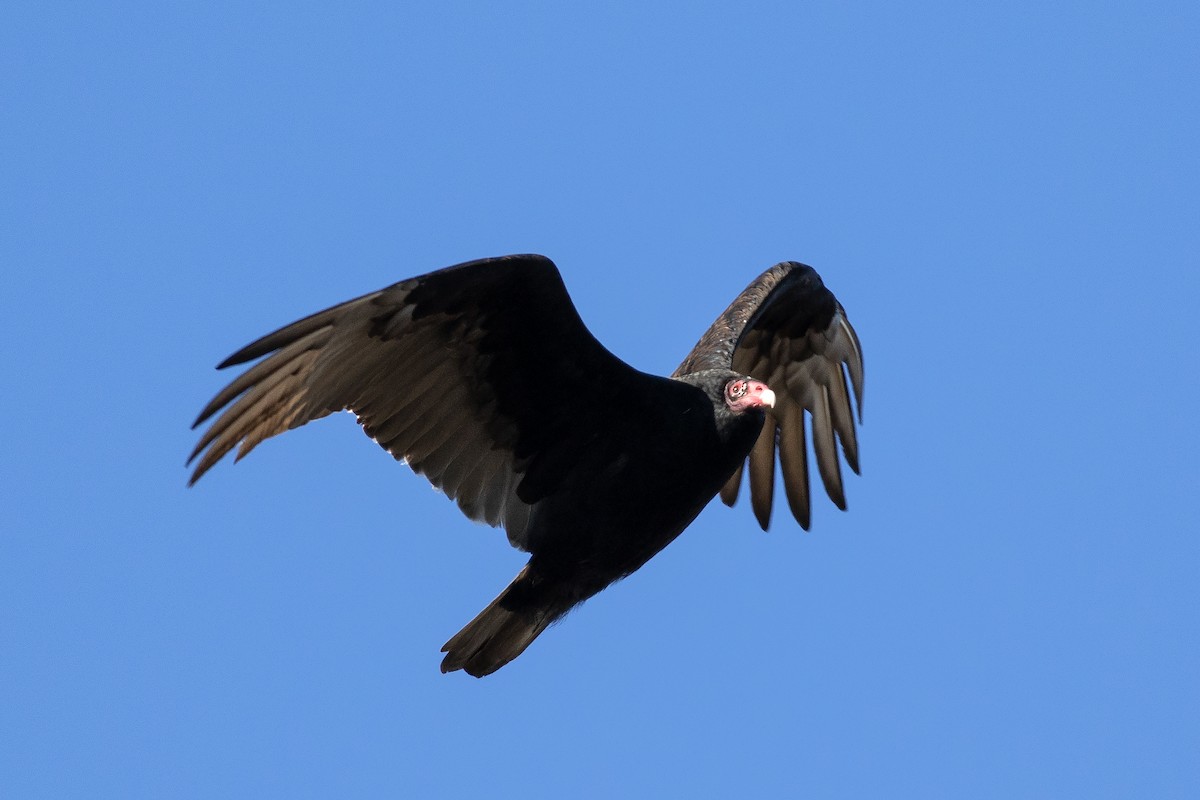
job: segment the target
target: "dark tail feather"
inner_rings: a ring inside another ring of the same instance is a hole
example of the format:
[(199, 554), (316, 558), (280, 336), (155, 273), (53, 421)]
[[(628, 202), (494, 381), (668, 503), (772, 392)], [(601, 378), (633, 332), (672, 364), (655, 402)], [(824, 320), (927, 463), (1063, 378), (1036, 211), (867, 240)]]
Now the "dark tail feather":
[(493, 673), (520, 655), (536, 637), (574, 604), (534, 576), (528, 564), (506, 589), (468, 624), (441, 648), (447, 654), (440, 667), (443, 673), (462, 669), (472, 676), (481, 677)]

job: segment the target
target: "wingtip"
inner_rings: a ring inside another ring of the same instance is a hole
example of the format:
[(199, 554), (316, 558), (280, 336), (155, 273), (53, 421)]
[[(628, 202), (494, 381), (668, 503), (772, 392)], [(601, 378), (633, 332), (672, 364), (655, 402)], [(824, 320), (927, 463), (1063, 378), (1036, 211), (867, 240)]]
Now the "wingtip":
[(754, 509), (754, 514), (759, 525), (762, 531), (768, 532), (771, 519), (771, 507), (769, 503), (764, 510), (757, 508)]
[[(193, 470), (187, 482), (187, 487), (190, 488), (194, 486), (207, 471), (207, 467), (202, 464)], [(186, 466), (190, 466), (195, 457), (194, 456), (188, 459)]]
[(225, 397), (225, 390), (217, 394), (201, 411), (190, 427), (194, 430), (207, 421), (218, 411), (226, 405), (233, 398)]
[[(187, 482), (187, 488), (193, 487), (198, 481), (203, 474), (203, 472), (197, 468), (198, 469), (193, 470)], [(194, 455), (189, 458), (184, 467), (189, 467), (194, 459)]]
[(248, 347), (233, 353), (214, 368), (219, 371), (245, 362), (246, 361), (251, 359), (242, 357), (242, 354), (250, 348)]
[[(221, 458), (212, 458), (213, 451), (209, 450), (194, 469), (187, 485), (190, 487), (196, 484)], [(208, 443), (202, 442), (193, 452), (187, 460), (184, 467), (190, 467), (195, 459), (203, 453)]]
[(827, 495), (837, 508), (843, 511), (847, 510), (847, 505), (844, 487), (841, 476), (840, 471), (826, 478), (823, 474), (822, 478), (825, 485)]

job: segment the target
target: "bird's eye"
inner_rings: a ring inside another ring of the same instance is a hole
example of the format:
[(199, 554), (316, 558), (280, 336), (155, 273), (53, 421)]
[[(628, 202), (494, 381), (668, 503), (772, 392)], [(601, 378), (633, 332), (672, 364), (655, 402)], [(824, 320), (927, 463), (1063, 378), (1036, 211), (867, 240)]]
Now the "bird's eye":
[(732, 399), (736, 399), (742, 397), (746, 392), (746, 383), (741, 380), (737, 380), (730, 383), (727, 390), (728, 396)]

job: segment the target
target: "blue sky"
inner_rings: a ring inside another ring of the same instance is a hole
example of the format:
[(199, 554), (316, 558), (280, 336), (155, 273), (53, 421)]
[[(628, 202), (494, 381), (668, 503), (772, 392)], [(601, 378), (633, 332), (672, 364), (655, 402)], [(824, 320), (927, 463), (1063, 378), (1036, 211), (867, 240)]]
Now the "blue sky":
[[(0, 795), (15, 797), (511, 796), (1184, 797), (1200, 793), (1199, 440), (1196, 419), (1200, 228), (1200, 13), (1194, 3), (1046, 3), (510, 4), (185, 5), (10, 3), (0, 13), (0, 235), (4, 440), (0, 560)], [(505, 585), (524, 561), (499, 533), (475, 524), (355, 430), (345, 414), (286, 435), (185, 490), (192, 418), (225, 381), (211, 366), (253, 338), (312, 311), (439, 266), (509, 252), (542, 252), (557, 261), (585, 322), (614, 352), (641, 369), (669, 373), (727, 302), (763, 269), (784, 258), (813, 263), (844, 304), (864, 343), (867, 371), (862, 477), (848, 480), (849, 514), (821, 500), (808, 535), (782, 520), (763, 535), (746, 507), (710, 506), (685, 535), (637, 574), (580, 608), (509, 667), (483, 681), (438, 673), (439, 647)]]

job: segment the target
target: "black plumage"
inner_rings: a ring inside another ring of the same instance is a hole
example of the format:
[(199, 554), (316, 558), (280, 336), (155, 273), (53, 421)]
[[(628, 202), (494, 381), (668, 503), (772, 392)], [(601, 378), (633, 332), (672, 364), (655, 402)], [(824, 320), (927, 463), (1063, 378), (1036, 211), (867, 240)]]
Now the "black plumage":
[(862, 359), (858, 341), (840, 305), (811, 268), (794, 262), (777, 264), (752, 283), (716, 321), (669, 379), (637, 371), (607, 351), (584, 326), (553, 263), (541, 256), (521, 255), (470, 262), (413, 278), (307, 317), (254, 342), (223, 361), (219, 369), (265, 357), (224, 388), (200, 413), (194, 428), (221, 412), (194, 448), (192, 484), (234, 447), (240, 458), (268, 437), (345, 408), (354, 412), (368, 435), (452, 498), (469, 518), (505, 528), (511, 544), (530, 553), (529, 563), (499, 597), (445, 645), (442, 669), (487, 675), (517, 657), (545, 628), (577, 604), (640, 567), (685, 529), (715, 494), (732, 505), (748, 459), (753, 512), (764, 530), (769, 523), (777, 449), (789, 508), (804, 528), (810, 519), (804, 410), (809, 411), (818, 469), (830, 498), (846, 508), (835, 439), (854, 472), (859, 467), (847, 372), (857, 400), (862, 397)]

